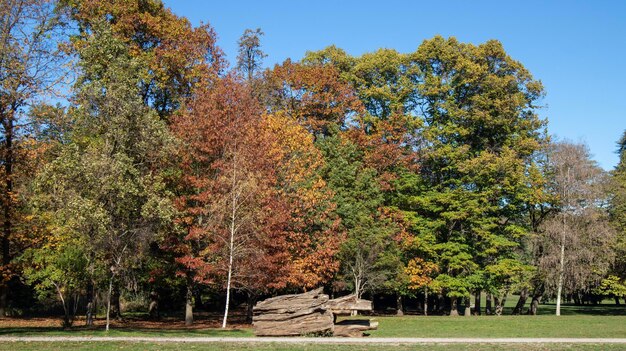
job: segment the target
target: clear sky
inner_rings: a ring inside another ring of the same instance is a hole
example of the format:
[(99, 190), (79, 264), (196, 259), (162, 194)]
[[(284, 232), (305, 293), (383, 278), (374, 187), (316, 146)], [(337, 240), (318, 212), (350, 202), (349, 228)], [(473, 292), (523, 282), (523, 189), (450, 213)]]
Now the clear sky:
[(461, 41), (478, 44), (490, 39), (500, 40), (509, 54), (528, 68), (536, 78), (542, 81), (547, 92), (540, 115), (549, 120), (549, 132), (557, 137), (588, 144), (594, 157), (604, 169), (610, 170), (617, 164), (616, 143), (626, 127), (626, 1), (534, 1), (483, 1), (479, 0), (419, 1), (380, 0), (376, 1), (296, 1), (249, 1), (165, 0), (166, 5), (179, 15), (187, 17), (195, 24), (208, 22), (216, 29), (220, 44), (230, 62), (234, 61), (237, 51), (237, 40), (246, 28), (261, 28), (265, 33), (262, 43), (264, 51), (268, 54), (264, 65), (270, 66), (287, 58), (298, 60), (308, 51), (321, 49), (333, 43), (355, 56), (384, 47), (404, 52), (413, 52), (422, 41), (438, 34), (445, 37), (454, 36)]

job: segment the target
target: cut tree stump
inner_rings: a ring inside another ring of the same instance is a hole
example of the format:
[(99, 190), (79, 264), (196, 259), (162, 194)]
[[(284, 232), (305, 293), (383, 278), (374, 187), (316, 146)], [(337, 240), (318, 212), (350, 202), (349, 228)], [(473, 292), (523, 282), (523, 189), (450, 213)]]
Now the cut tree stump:
[(330, 300), (327, 294), (323, 294), (323, 287), (301, 294), (285, 295), (267, 299), (256, 304), (253, 309), (253, 325), (256, 336), (291, 336), (314, 335), (362, 336), (364, 331), (376, 329), (378, 322), (362, 321), (354, 321), (356, 323), (345, 323), (353, 321), (342, 321), (343, 324), (334, 325), (335, 315), (349, 315), (353, 311), (371, 311), (372, 307), (371, 301), (359, 299), (352, 295)]

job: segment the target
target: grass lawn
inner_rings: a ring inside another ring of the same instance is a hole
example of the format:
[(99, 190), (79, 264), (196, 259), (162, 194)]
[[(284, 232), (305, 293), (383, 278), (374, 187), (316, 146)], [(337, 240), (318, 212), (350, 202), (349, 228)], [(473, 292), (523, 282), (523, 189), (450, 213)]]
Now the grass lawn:
[(596, 316), (578, 315), (576, 316), (487, 316), (465, 317), (432, 316), (426, 317), (414, 316), (392, 317), (377, 317), (379, 329), (371, 332), (372, 337), (475, 337), (486, 338), (509, 337), (552, 337), (593, 338), (626, 338), (626, 316)]
[[(355, 318), (373, 318), (379, 321), (379, 329), (371, 332), (371, 337), (477, 337), (481, 338), (520, 337), (626, 338), (626, 307), (607, 304), (595, 306), (585, 306), (563, 305), (561, 317), (554, 316), (554, 305), (546, 304), (540, 306), (539, 316), (482, 316), (462, 317), (430, 316), (426, 317), (413, 315), (400, 317), (392, 316), (360, 317)], [(311, 344), (298, 345), (280, 344), (227, 344), (118, 342), (0, 342), (0, 351), (42, 350), (47, 351), (117, 350), (138, 351), (164, 350), (245, 351), (293, 350), (312, 351), (375, 351), (387, 349), (400, 350), (518, 350), (522, 351), (533, 350), (559, 351), (564, 350), (625, 350), (626, 344), (455, 344), (421, 345), (341, 345)], [(214, 317), (199, 318), (193, 328), (187, 328), (179, 317), (155, 322), (130, 318), (126, 322), (115, 325), (107, 334), (103, 329), (101, 319), (95, 330), (80, 327), (84, 322), (77, 322), (78, 327), (71, 330), (60, 329), (57, 319), (16, 319), (0, 320), (0, 336), (170, 336), (174, 337), (193, 336), (254, 336), (248, 325), (235, 323), (232, 329), (220, 330)]]
[(54, 351), (85, 351), (90, 350), (115, 351), (164, 351), (183, 350), (206, 351), (330, 351), (376, 351), (388, 349), (400, 351), (418, 350), (451, 351), (461, 350), (478, 351), (503, 351), (507, 350), (516, 351), (544, 350), (550, 351), (607, 350), (624, 350), (624, 345), (606, 344), (529, 344), (525, 345), (515, 344), (451, 344), (429, 345), (316, 345), (252, 344), (199, 344), (187, 343), (183, 344), (161, 343), (120, 343), (116, 342), (104, 343), (78, 342), (59, 342), (55, 343), (35, 342), (0, 343), (0, 350), (15, 351), (37, 350)]

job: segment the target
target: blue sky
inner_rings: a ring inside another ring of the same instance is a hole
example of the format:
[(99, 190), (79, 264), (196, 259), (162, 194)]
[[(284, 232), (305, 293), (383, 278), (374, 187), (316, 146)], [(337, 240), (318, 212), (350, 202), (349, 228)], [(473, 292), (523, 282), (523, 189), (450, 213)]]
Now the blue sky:
[(414, 51), (422, 41), (436, 35), (455, 36), (461, 41), (478, 44), (490, 39), (500, 40), (509, 54), (524, 64), (536, 78), (542, 81), (547, 92), (540, 115), (549, 120), (549, 132), (557, 137), (588, 144), (594, 157), (604, 169), (612, 169), (617, 163), (616, 142), (626, 128), (626, 1), (460, 1), (397, 1), (393, 0), (371, 1), (238, 1), (165, 0), (165, 4), (177, 14), (189, 18), (193, 23), (208, 22), (216, 29), (220, 44), (231, 63), (237, 55), (237, 40), (246, 28), (261, 28), (265, 33), (262, 43), (263, 49), (269, 56), (264, 60), (267, 67), (289, 58), (298, 60), (308, 51), (321, 49), (333, 43), (355, 56), (384, 47), (404, 52)]

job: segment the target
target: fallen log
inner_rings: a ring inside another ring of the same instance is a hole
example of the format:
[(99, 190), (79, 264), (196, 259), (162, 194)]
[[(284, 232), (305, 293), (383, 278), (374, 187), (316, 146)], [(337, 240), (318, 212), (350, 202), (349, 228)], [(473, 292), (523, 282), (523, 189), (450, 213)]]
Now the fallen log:
[(353, 311), (372, 311), (372, 302), (368, 300), (358, 299), (355, 294), (333, 299), (328, 301), (326, 307), (331, 310), (333, 314), (338, 315), (351, 315)]
[(367, 331), (372, 330), (376, 330), (378, 326), (378, 322), (369, 320), (345, 320), (335, 324), (334, 329), (333, 336), (352, 337), (362, 337)]
[[(329, 296), (323, 293), (323, 289), (319, 288), (306, 293), (278, 296), (258, 302), (253, 309), (253, 325), (256, 336), (286, 336), (319, 335), (362, 336), (364, 331), (377, 327), (367, 321), (348, 324), (334, 325), (336, 315), (349, 314), (353, 311), (372, 311), (371, 301), (356, 299), (355, 295), (345, 296), (337, 299), (329, 300)], [(339, 335), (335, 330), (339, 327)]]

